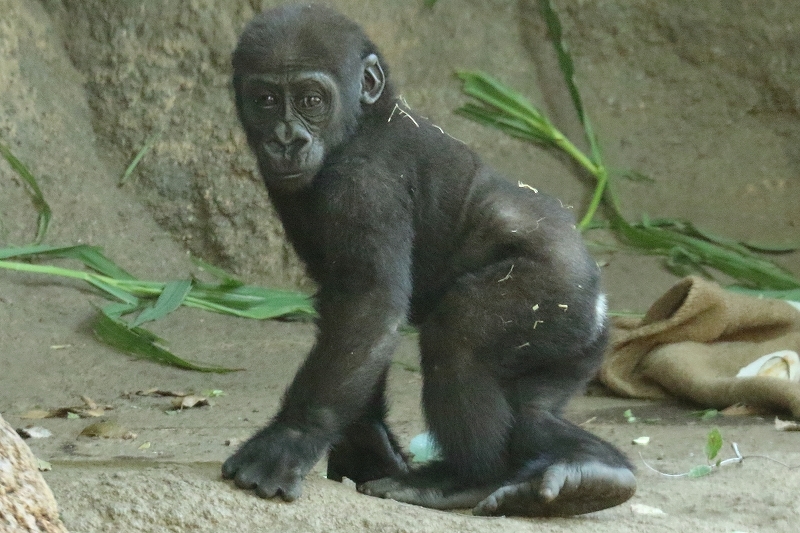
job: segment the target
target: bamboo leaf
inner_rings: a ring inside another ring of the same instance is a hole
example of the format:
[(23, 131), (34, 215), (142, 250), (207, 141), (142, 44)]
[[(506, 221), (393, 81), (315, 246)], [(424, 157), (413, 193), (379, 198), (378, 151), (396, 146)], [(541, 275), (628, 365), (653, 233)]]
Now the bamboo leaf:
[(212, 286), (198, 284), (186, 300), (186, 305), (248, 318), (259, 319), (266, 319), (284, 317), (311, 317), (317, 315), (308, 295), (299, 292), (270, 289), (248, 285), (224, 289), (218, 286)]
[(789, 253), (800, 250), (800, 242), (781, 243), (783, 244), (775, 243), (765, 243), (743, 242), (740, 244), (749, 249), (757, 252), (777, 254)]
[(556, 52), (557, 58), (575, 108), (580, 120), (583, 125), (587, 123), (581, 96), (574, 79), (575, 72), (574, 65), (570, 54), (568, 50), (568, 46), (563, 37), (563, 32), (560, 20), (551, 3), (550, 0), (540, 0), (540, 7), (550, 34), (550, 39)]
[(141, 305), (134, 305), (122, 302), (109, 304), (102, 308), (102, 312), (104, 313), (113, 319), (119, 321), (122, 316), (135, 312), (141, 309)]
[(244, 283), (226, 271), (195, 256), (191, 256), (190, 259), (194, 264), (214, 277), (224, 282), (224, 286), (232, 288), (238, 286), (244, 285)]
[(181, 306), (192, 287), (192, 280), (179, 280), (166, 283), (163, 290), (153, 305), (145, 308), (132, 323), (130, 327), (135, 328), (148, 321), (153, 321), (161, 318), (174, 311)]
[(707, 438), (707, 442), (705, 446), (705, 453), (708, 460), (713, 461), (721, 449), (723, 444), (723, 440), (720, 432), (718, 428), (715, 428), (710, 431)]
[(84, 245), (56, 246), (41, 245), (34, 245), (22, 247), (12, 247), (0, 249), (0, 260), (13, 258), (18, 259), (31, 259), (40, 257), (75, 259), (83, 262), (85, 266), (111, 278), (132, 280), (136, 279), (130, 274), (103, 255), (99, 247)]
[(706, 465), (699, 465), (692, 468), (687, 474), (689, 478), (697, 478), (707, 476), (713, 472), (713, 467)]
[(539, 123), (546, 127), (552, 127), (541, 111), (539, 110), (523, 96), (495, 78), (485, 73), (476, 71), (458, 71), (457, 75), (463, 83), (462, 89), (464, 93), (485, 103), (503, 112), (526, 121), (531, 121)]
[(189, 370), (217, 373), (229, 373), (240, 369), (211, 366), (204, 366), (189, 362), (176, 356), (169, 351), (155, 344), (157, 338), (151, 333), (141, 328), (129, 328), (123, 323), (100, 311), (94, 326), (95, 335), (105, 343), (127, 353), (163, 364), (174, 366)]
[[(295, 318), (314, 316), (315, 311), (309, 297), (299, 292), (269, 289), (245, 285), (219, 270), (214, 273), (226, 279), (220, 284), (199, 283), (188, 279), (165, 283), (135, 279), (107, 258), (97, 248), (82, 246), (59, 247), (37, 245), (25, 247), (0, 249), (0, 268), (32, 273), (60, 276), (84, 281), (99, 289), (109, 297), (121, 300), (106, 306), (99, 314), (94, 330), (98, 339), (122, 351), (163, 363), (183, 368), (208, 372), (229, 372), (237, 369), (201, 366), (179, 358), (164, 348), (165, 341), (139, 326), (146, 321), (156, 320), (184, 305), (216, 312), (257, 319), (286, 317)], [(42, 257), (59, 258), (80, 258), (87, 267), (99, 272), (115, 274), (118, 278), (98, 273), (5, 260), (9, 258), (33, 259)], [(130, 327), (122, 320), (122, 316), (140, 310), (142, 311)], [(152, 301), (156, 297), (155, 303), (144, 307), (143, 299)]]
[(3, 143), (0, 143), (0, 152), (12, 168), (27, 184), (29, 188), (28, 192), (38, 213), (38, 223), (37, 230), (34, 242), (37, 244), (42, 242), (47, 231), (52, 214), (51, 208), (45, 199), (43, 194), (35, 178), (23, 163), (17, 159)]
[[(763, 290), (790, 291), (800, 288), (800, 280), (788, 271), (755, 254), (752, 250), (783, 252), (794, 250), (799, 246), (754, 246), (707, 232), (684, 220), (672, 219), (649, 220), (644, 216), (641, 222), (632, 224), (624, 220), (608, 171), (603, 164), (601, 147), (585, 109), (574, 76), (576, 70), (563, 36), (562, 26), (550, 0), (540, 0), (540, 5), (562, 72), (576, 111), (583, 126), (590, 150), (589, 157), (576, 147), (558, 131), (540, 111), (517, 92), (488, 75), (480, 72), (462, 71), (457, 73), (463, 84), (463, 92), (479, 102), (466, 104), (455, 112), (478, 123), (496, 128), (511, 136), (541, 145), (558, 148), (570, 156), (594, 177), (597, 183), (588, 207), (577, 227), (582, 230), (597, 226), (592, 219), (602, 203), (607, 206), (611, 229), (621, 241), (643, 253), (664, 256), (667, 268), (681, 275), (696, 273), (712, 278), (711, 268), (729, 276), (744, 286)], [(641, 175), (628, 171), (627, 175), (641, 179)]]
[(620, 177), (626, 179), (630, 181), (639, 182), (655, 183), (657, 181), (655, 179), (641, 172), (634, 169), (609, 169), (610, 173), (616, 177)]
[(73, 250), (65, 249), (59, 256), (65, 258), (71, 258), (79, 260), (87, 267), (105, 276), (122, 280), (136, 280), (134, 276), (123, 269), (104, 255), (99, 247), (81, 245), (73, 247)]
[(456, 110), (456, 113), (481, 124), (497, 128), (507, 134), (520, 139), (548, 146), (554, 146), (553, 137), (544, 133), (539, 129), (531, 127), (529, 124), (498, 112), (492, 109), (478, 106), (474, 104), (467, 104)]
[(674, 249), (680, 249), (697, 263), (713, 268), (731, 277), (747, 287), (775, 290), (788, 290), (800, 288), (800, 281), (790, 273), (772, 262), (748, 252), (744, 254), (737, 247), (721, 246), (698, 237), (678, 232), (671, 227), (663, 225), (663, 220), (649, 221), (645, 219), (640, 223), (635, 225), (629, 224), (617, 214), (612, 221), (612, 228), (624, 241), (646, 253), (668, 256), (675, 253)]
[(139, 300), (136, 296), (125, 290), (110, 284), (94, 275), (88, 274), (86, 281), (102, 291), (126, 304), (130, 306), (139, 306)]
[(126, 169), (118, 182), (118, 186), (122, 186), (130, 177), (141, 160), (162, 135), (163, 131), (158, 131), (150, 136), (145, 142), (143, 146), (134, 157)]

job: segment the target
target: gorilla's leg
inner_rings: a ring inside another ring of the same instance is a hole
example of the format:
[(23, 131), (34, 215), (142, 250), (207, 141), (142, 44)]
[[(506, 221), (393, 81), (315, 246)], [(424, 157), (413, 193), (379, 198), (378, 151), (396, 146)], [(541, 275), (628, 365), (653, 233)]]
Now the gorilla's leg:
[(346, 477), (357, 483), (406, 473), (408, 469), (406, 461), (394, 436), (386, 424), (385, 419), (386, 412), (385, 395), (386, 374), (384, 374), (377, 386), (374, 396), (367, 407), (367, 411), (356, 421), (345, 429), (341, 439), (330, 449), (327, 467), (327, 479), (339, 481)]
[[(636, 485), (632, 467), (627, 458), (611, 444), (560, 417), (560, 407), (552, 404), (553, 398), (569, 398), (560, 392), (574, 387), (574, 379), (564, 375), (562, 369), (557, 367), (516, 381), (516, 422), (511, 436), (510, 453), (514, 462), (514, 474), (505, 484), (475, 506), (473, 513), (486, 515), (491, 514), (541, 516), (568, 516), (587, 513), (621, 504), (634, 494)], [(604, 349), (606, 338), (605, 332), (586, 348), (587, 358), (599, 357)]]
[(440, 509), (474, 507), (475, 514), (519, 514), (533, 516), (554, 516), (587, 513), (622, 503), (634, 493), (635, 481), (628, 461), (615, 447), (559, 418), (564, 404), (593, 374), (602, 355), (606, 335), (603, 297), (597, 293), (596, 280), (581, 280), (586, 291), (576, 291), (563, 271), (549, 277), (538, 262), (524, 258), (500, 263), (482, 273), (464, 276), (453, 286), (421, 328), (420, 337), (424, 378), (423, 403), (429, 425), (442, 450), (443, 461), (398, 477), (365, 483), (360, 489), (368, 494)]
[(473, 513), (484, 515), (570, 516), (596, 511), (621, 504), (635, 493), (636, 484), (631, 465), (625, 456), (610, 444), (576, 426), (545, 411), (539, 411), (532, 407), (524, 407), (514, 430), (511, 447), (516, 459), (526, 461), (517, 471), (514, 477), (475, 506)]

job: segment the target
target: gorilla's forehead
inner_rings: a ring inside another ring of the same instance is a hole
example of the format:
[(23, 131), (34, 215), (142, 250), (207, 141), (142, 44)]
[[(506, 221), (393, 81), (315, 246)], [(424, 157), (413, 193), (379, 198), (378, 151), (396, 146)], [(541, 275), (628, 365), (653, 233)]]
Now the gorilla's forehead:
[(316, 5), (310, 8), (299, 7), (279, 8), (261, 13), (245, 28), (233, 56), (234, 70), (253, 72), (282, 72), (286, 70), (322, 70), (337, 75), (373, 51), (374, 46), (356, 24), (334, 11)]
[(316, 83), (320, 85), (329, 86), (335, 83), (330, 74), (322, 71), (310, 71), (306, 68), (295, 66), (297, 67), (281, 69), (274, 71), (255, 71), (249, 74), (244, 77), (245, 82), (249, 84), (280, 85), (293, 85), (311, 83)]

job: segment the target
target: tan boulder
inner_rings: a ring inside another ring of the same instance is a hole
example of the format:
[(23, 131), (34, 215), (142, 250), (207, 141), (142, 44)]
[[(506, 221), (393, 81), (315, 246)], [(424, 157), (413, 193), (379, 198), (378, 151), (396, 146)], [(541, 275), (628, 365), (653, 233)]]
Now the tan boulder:
[(53, 495), (38, 469), (37, 461), (30, 449), (17, 433), (4, 419), (0, 416), (0, 530), (4, 533), (67, 533), (66, 529), (58, 516), (57, 504)]

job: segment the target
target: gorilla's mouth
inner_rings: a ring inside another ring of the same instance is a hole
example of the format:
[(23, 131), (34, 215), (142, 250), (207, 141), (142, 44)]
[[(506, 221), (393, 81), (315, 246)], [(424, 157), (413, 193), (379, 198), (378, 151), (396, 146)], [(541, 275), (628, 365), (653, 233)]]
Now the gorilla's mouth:
[(281, 180), (284, 181), (289, 181), (303, 177), (303, 173), (299, 172), (295, 173), (277, 173), (276, 178)]

